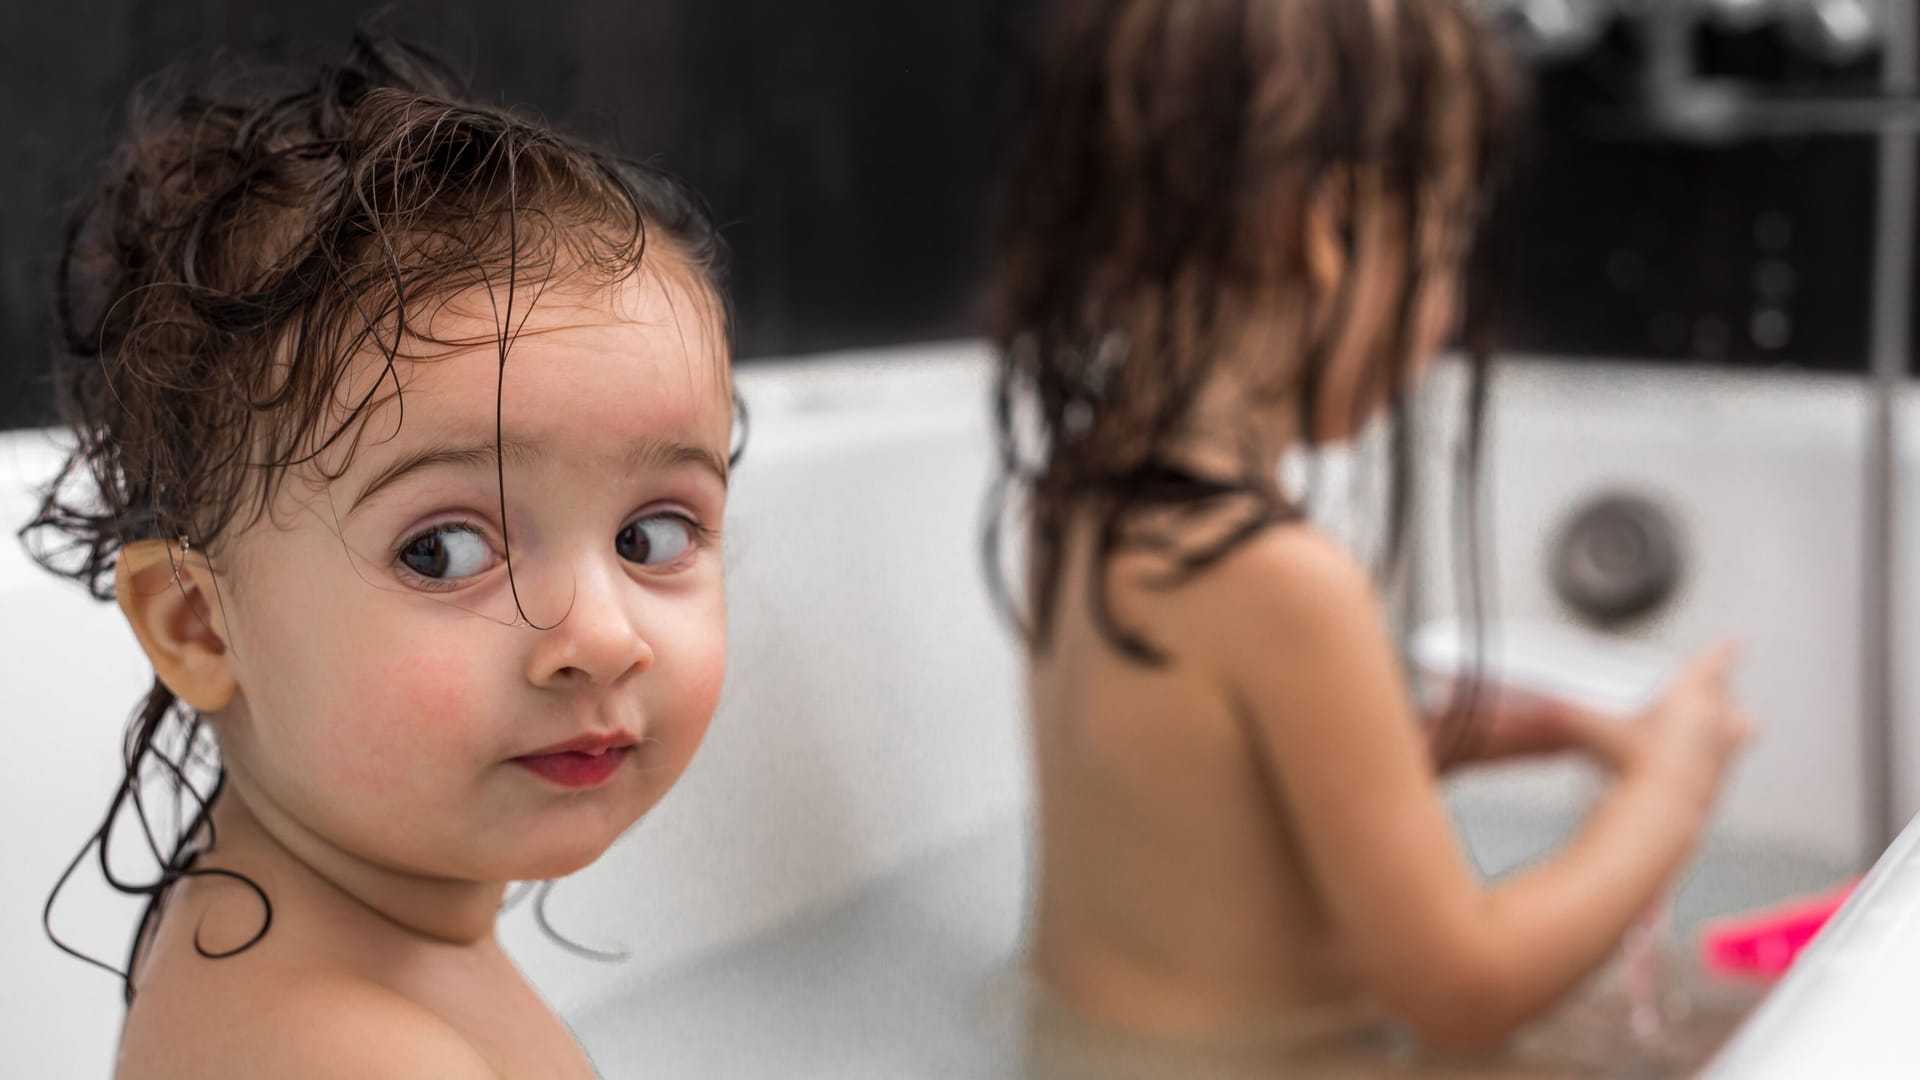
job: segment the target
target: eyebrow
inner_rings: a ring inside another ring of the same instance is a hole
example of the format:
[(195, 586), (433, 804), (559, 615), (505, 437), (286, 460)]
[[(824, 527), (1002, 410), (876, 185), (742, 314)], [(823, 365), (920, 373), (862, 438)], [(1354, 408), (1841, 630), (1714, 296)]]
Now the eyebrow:
[[(348, 508), (348, 513), (382, 489), (415, 472), (438, 467), (493, 467), (497, 459), (520, 467), (539, 463), (550, 455), (538, 441), (508, 439), (498, 443), (498, 459), (494, 443), (432, 445), (412, 451), (381, 469), (357, 492)], [(730, 476), (726, 460), (707, 449), (667, 438), (646, 438), (635, 443), (622, 454), (610, 459), (617, 468), (629, 472), (652, 468), (672, 468), (691, 465), (713, 474), (725, 487)]]

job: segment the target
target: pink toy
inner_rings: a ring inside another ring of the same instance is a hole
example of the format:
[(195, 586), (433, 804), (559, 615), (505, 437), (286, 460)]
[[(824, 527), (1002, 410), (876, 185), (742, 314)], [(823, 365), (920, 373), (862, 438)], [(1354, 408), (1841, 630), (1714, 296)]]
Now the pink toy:
[(1711, 923), (1702, 931), (1702, 961), (1708, 970), (1724, 975), (1772, 980), (1782, 975), (1823, 926), (1839, 911), (1858, 883), (1853, 882), (1831, 892), (1787, 902), (1777, 906)]

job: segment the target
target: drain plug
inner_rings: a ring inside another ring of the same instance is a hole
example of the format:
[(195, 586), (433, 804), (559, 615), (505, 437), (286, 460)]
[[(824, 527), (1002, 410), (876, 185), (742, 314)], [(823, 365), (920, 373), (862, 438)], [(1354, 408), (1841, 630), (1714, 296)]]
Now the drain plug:
[(1559, 598), (1581, 617), (1604, 626), (1637, 619), (1659, 610), (1672, 596), (1681, 582), (1683, 566), (1679, 530), (1672, 515), (1653, 500), (1632, 494), (1610, 494), (1594, 499), (1575, 511), (1554, 542), (1550, 561), (1552, 585)]

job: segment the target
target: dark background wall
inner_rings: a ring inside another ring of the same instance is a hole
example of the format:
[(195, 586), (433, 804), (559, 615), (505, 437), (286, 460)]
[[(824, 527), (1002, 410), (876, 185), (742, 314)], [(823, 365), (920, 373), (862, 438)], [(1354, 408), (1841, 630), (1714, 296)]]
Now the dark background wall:
[[(537, 110), (565, 127), (636, 156), (657, 157), (707, 195), (732, 247), (742, 356), (780, 355), (971, 334), (1004, 56), (993, 39), (1019, 0), (901, 4), (894, 0), (563, 0), (550, 4), (491, 1), (400, 9), (381, 24), (434, 46), (471, 72), (476, 93)], [(9, 158), (0, 181), (0, 428), (46, 421), (52, 416), (43, 378), (50, 354), (50, 284), (65, 209), (93, 176), (117, 134), (130, 88), (183, 55), (205, 57), (222, 48), (278, 60), (336, 57), (374, 4), (321, 0), (83, 0), (79, 3), (7, 3), (0, 17), (0, 130), (7, 132)]]
[[(748, 359), (972, 334), (995, 143), (1010, 63), (1005, 30), (1034, 0), (812, 0), (564, 0), (546, 5), (487, 0), (481, 3), (403, 8), (385, 25), (436, 46), (470, 70), (478, 93), (535, 108), (567, 127), (635, 155), (657, 156), (708, 195), (734, 249), (741, 354)], [(1636, 64), (1632, 39), (1618, 34), (1596, 52), (1546, 72), (1503, 293), (1511, 344), (1531, 351), (1847, 371), (1863, 365), (1875, 151), (1866, 139), (1785, 140), (1705, 150), (1601, 133)], [(0, 428), (48, 422), (49, 284), (63, 213), (110, 147), (130, 87), (178, 57), (229, 49), (276, 59), (335, 56), (373, 5), (315, 0), (82, 0), (72, 3), (9, 3), (0, 18), (0, 117), (10, 153), (0, 192)], [(1703, 55), (1717, 70), (1798, 84), (1842, 87), (1871, 79), (1871, 63), (1838, 70), (1808, 64), (1763, 33), (1703, 40)]]
[[(1538, 72), (1534, 125), (1516, 189), (1515, 234), (1502, 288), (1506, 343), (1512, 348), (1559, 354), (1836, 371), (1861, 371), (1867, 351), (1878, 142), (1860, 135), (1685, 143), (1650, 133), (1637, 106), (1643, 69), (1640, 35), (1622, 24), (1594, 49)], [(1871, 96), (1878, 92), (1878, 55), (1845, 65), (1817, 61), (1771, 28), (1730, 34), (1707, 27), (1696, 38), (1695, 59), (1701, 77), (1731, 79), (1761, 95), (1798, 98)]]

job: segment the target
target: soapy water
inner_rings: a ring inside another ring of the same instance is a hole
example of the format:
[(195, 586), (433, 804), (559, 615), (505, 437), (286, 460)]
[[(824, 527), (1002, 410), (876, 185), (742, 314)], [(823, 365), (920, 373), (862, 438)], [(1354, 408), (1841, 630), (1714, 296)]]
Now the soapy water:
[(1693, 1076), (1709, 1063), (1764, 994), (1759, 987), (1720, 984), (1688, 988), (1684, 1004), (1673, 1003), (1656, 1039), (1630, 1038), (1633, 1006), (1615, 980), (1603, 975), (1566, 1005), (1499, 1048), (1475, 1054), (1446, 1053), (1425, 1048), (1388, 1020), (1358, 1021), (1348, 1030), (1304, 1039), (1295, 1031), (1269, 1040), (1174, 1044), (1104, 1033), (1060, 1015), (1055, 1006), (1030, 1007), (1022, 1073), (1027, 1080), (1242, 1080), (1280, 1077), (1319, 1080), (1467, 1080), (1574, 1080), (1593, 1077), (1651, 1080)]
[[(1635, 1034), (1632, 952), (1625, 950), (1562, 1007), (1492, 1054), (1451, 1056), (1424, 1050), (1389, 1021), (1365, 1013), (1335, 1018), (1303, 1039), (1296, 1023), (1274, 1038), (1187, 1045), (1129, 1037), (1078, 1022), (1019, 974), (1028, 862), (1027, 824), (1016, 819), (999, 822), (877, 880), (840, 903), (673, 971), (651, 976), (570, 1020), (605, 1076), (673, 1080), (682, 1077), (1007, 1080), (1200, 1080), (1261, 1077), (1366, 1078), (1667, 1078), (1696, 1074), (1765, 995), (1764, 985), (1729, 981), (1702, 972), (1691, 951), (1692, 933), (1701, 919), (1827, 888), (1845, 868), (1778, 850), (1711, 844), (1675, 895), (1672, 932), (1657, 932), (1657, 948), (1641, 953), (1659, 990), (1657, 1031)], [(1578, 823), (1493, 807), (1455, 806), (1480, 865), (1498, 872), (1556, 845)]]

